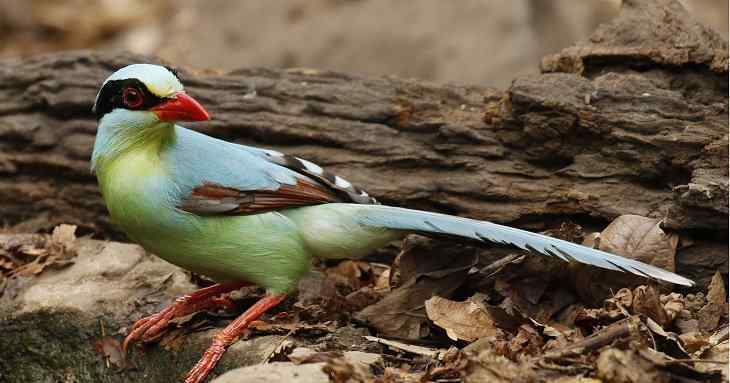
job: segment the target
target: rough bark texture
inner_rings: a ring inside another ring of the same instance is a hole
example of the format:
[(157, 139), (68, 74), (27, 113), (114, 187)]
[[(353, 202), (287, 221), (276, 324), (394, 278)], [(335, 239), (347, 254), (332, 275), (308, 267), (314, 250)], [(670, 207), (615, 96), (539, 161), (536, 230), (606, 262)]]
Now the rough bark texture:
[[(606, 221), (624, 213), (664, 218), (671, 229), (698, 229), (700, 245), (727, 249), (728, 205), (728, 43), (692, 19), (675, 1), (625, 1), (622, 16), (598, 29), (590, 39), (542, 61), (543, 74), (516, 79), (508, 90), (456, 85), (445, 85), (386, 77), (372, 78), (306, 69), (283, 70), (245, 69), (224, 73), (182, 71), (187, 90), (210, 110), (215, 120), (194, 127), (227, 140), (273, 148), (313, 160), (361, 186), (384, 203), (438, 211), (520, 225), (550, 217), (581, 219), (590, 216)], [(60, 222), (75, 223), (88, 232), (115, 237), (88, 163), (97, 123), (89, 111), (100, 83), (114, 70), (132, 62), (157, 62), (155, 58), (119, 53), (73, 52), (0, 62), (0, 208), (0, 220), (30, 230), (48, 228)]]

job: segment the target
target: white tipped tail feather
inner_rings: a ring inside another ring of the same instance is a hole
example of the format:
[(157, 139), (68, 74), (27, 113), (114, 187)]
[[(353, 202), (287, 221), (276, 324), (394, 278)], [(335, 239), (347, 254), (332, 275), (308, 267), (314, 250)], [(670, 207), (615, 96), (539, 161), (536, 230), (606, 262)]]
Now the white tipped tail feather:
[(507, 244), (548, 256), (554, 256), (566, 261), (574, 261), (607, 269), (626, 272), (650, 278), (687, 286), (695, 285), (693, 281), (679, 275), (651, 265), (566, 241), (535, 233), (487, 222), (435, 213), (378, 205), (348, 205), (357, 210), (357, 221), (362, 225), (420, 232), (453, 235), (489, 242)]

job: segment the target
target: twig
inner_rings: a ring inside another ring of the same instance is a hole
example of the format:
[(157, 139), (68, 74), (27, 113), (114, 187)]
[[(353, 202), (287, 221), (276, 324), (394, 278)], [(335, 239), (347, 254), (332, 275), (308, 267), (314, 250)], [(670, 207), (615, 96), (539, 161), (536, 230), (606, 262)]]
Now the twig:
[(364, 336), (365, 339), (371, 341), (386, 345), (386, 346), (408, 352), (414, 354), (435, 358), (440, 359), (443, 354), (445, 350), (434, 349), (420, 346), (407, 344), (399, 342), (372, 336)]
[(478, 274), (483, 275), (488, 274), (483, 278), (489, 278), (501, 271), (503, 268), (512, 263), (516, 263), (521, 261), (527, 256), (523, 254), (513, 253), (497, 260), (479, 270)]
[(594, 350), (609, 344), (615, 340), (625, 337), (639, 329), (642, 324), (639, 316), (633, 316), (622, 320), (604, 328), (588, 337), (555, 351), (544, 354), (540, 359), (550, 359), (559, 358), (576, 350)]
[(663, 363), (666, 364), (691, 363), (698, 363), (719, 364), (724, 364), (722, 365), (730, 364), (730, 362), (726, 361), (715, 360), (695, 359), (672, 359), (665, 362)]

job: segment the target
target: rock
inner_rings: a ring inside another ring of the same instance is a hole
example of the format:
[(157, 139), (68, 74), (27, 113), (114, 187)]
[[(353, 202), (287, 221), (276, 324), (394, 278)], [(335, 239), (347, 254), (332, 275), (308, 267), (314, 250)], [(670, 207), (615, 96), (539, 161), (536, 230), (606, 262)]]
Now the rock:
[(32, 285), (18, 294), (14, 301), (19, 313), (36, 312), (40, 310), (74, 310), (110, 315), (119, 320), (127, 321), (145, 314), (154, 312), (166, 305), (177, 296), (198, 288), (187, 280), (188, 278), (184, 271), (154, 256), (146, 255), (144, 250), (136, 245), (88, 240), (77, 240), (76, 244), (78, 254), (73, 265), (63, 270), (48, 270), (32, 281)]
[(376, 364), (383, 364), (383, 358), (381, 354), (377, 354), (358, 351), (348, 351), (344, 353), (344, 358), (348, 363), (365, 367), (369, 367)]
[[(74, 244), (77, 254), (72, 265), (59, 270), (47, 269), (36, 277), (27, 278), (10, 292), (7, 288), (0, 301), (0, 363), (0, 381), (4, 383), (36, 382), (117, 383), (125, 382), (178, 383), (198, 360), (211, 341), (218, 328), (183, 336), (180, 343), (168, 350), (158, 345), (147, 346), (142, 353), (133, 349), (122, 364), (128, 367), (120, 372), (113, 362), (108, 367), (101, 353), (96, 351), (95, 345), (117, 346), (133, 321), (158, 310), (169, 303), (178, 295), (196, 289), (183, 270), (144, 252), (139, 246), (85, 239), (77, 239)], [(222, 358), (214, 374), (242, 366), (255, 365), (264, 362), (282, 342), (283, 336), (261, 336), (235, 343)], [(9, 241), (22, 241), (31, 237), (20, 235), (0, 235), (0, 245)]]
[(324, 383), (329, 382), (329, 377), (321, 370), (325, 363), (304, 364), (298, 365), (288, 362), (273, 362), (275, 363), (262, 364), (239, 368), (229, 371), (217, 378), (212, 380), (211, 383), (231, 383), (276, 382), (311, 383)]

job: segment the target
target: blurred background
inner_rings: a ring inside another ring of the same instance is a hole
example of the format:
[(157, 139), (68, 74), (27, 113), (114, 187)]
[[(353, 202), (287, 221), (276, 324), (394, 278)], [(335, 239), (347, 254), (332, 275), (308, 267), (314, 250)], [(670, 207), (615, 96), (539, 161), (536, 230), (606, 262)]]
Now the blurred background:
[[(454, 1), (432, 0), (406, 1), (369, 0), (290, 0), (268, 1), (188, 0), (65, 0), (0, 0), (0, 57), (21, 56), (71, 49), (122, 49), (159, 56), (175, 65), (199, 68), (230, 69), (255, 66), (272, 67), (307, 67), (373, 75), (394, 75), (446, 82), (455, 82), (505, 87), (517, 75), (537, 72), (540, 58), (587, 37), (597, 25), (611, 19), (619, 12), (620, 0), (468, 0)], [(682, 0), (683, 5), (697, 18), (728, 40), (728, 0)]]

